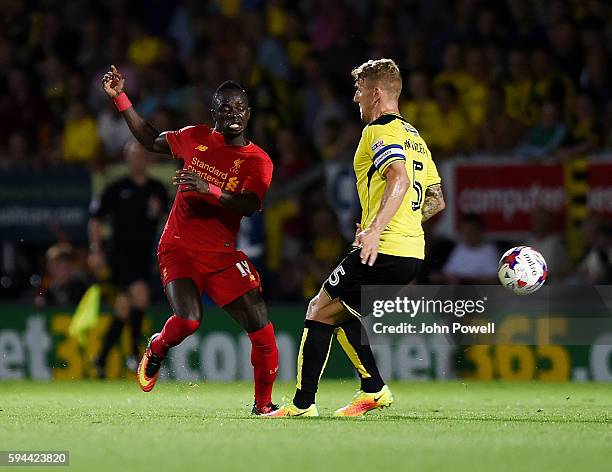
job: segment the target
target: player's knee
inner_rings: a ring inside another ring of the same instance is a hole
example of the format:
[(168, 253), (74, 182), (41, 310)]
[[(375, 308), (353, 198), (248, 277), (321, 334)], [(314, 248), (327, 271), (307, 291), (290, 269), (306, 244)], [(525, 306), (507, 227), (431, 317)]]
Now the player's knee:
[(183, 318), (195, 321), (201, 322), (202, 318), (202, 309), (199, 292), (195, 284), (192, 280), (181, 279), (170, 282), (166, 287), (166, 295), (175, 314)]
[(262, 312), (255, 310), (249, 317), (248, 327), (247, 332), (253, 332), (258, 331), (268, 325), (269, 321), (266, 312)]
[(202, 310), (198, 307), (192, 306), (190, 307), (186, 307), (180, 311), (181, 312), (176, 314), (186, 319), (201, 322), (202, 320)]
[(311, 320), (316, 319), (319, 309), (319, 299), (320, 295), (317, 295), (311, 299), (308, 305), (307, 311), (306, 314), (306, 319)]

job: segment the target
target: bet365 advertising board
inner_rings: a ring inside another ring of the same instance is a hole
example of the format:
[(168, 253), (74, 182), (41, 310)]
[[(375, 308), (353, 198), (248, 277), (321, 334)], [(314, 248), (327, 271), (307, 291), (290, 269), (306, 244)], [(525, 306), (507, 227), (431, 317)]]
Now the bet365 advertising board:
[[(431, 329), (373, 340), (373, 348), (384, 378), (409, 381), (466, 378), (486, 380), (595, 381), (612, 381), (612, 331), (599, 330), (589, 343), (563, 344), (580, 319), (574, 316), (570, 323), (543, 323), (542, 319), (517, 312), (505, 312), (494, 318), (499, 330), (484, 344), (453, 342), (453, 338), (445, 339)], [(73, 308), (50, 308), (42, 310), (22, 306), (0, 305), (0, 379), (74, 380), (94, 377), (95, 372), (91, 362), (100, 348), (103, 335), (111, 319), (109, 311), (103, 311), (98, 324), (88, 335), (83, 346), (68, 335)], [(252, 379), (249, 339), (232, 320), (219, 309), (205, 309), (204, 321), (198, 332), (173, 349), (163, 368), (161, 378), (188, 381), (223, 382)], [(280, 356), (279, 379), (290, 381), (295, 378), (295, 365), (303, 327), (304, 309), (300, 307), (272, 307), (269, 312), (275, 326)], [(107, 372), (109, 379), (132, 376), (125, 366), (125, 357), (130, 351), (129, 331), (125, 329), (119, 346), (110, 353)], [(330, 378), (355, 376), (351, 364), (335, 340), (324, 376)], [(169, 313), (164, 305), (149, 309), (144, 324), (144, 334), (150, 334), (160, 329)], [(371, 326), (384, 318), (370, 317)]]

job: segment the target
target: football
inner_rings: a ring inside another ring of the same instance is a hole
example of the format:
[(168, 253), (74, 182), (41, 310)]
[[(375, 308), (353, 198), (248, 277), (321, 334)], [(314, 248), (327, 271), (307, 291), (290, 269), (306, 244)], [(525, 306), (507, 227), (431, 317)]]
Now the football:
[(507, 251), (500, 259), (498, 267), (498, 277), (501, 284), (506, 288), (518, 295), (526, 295), (536, 291), (545, 283), (548, 273), (547, 264), (542, 255), (536, 250), (530, 247), (524, 246), (518, 246)]

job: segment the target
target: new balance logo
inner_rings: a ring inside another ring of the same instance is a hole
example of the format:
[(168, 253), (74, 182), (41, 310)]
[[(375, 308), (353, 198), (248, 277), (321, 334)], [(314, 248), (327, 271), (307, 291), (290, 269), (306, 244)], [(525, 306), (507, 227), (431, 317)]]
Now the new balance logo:
[(206, 151), (208, 148), (208, 147), (202, 144), (201, 144), (197, 146), (196, 145), (195, 149), (202, 152)]

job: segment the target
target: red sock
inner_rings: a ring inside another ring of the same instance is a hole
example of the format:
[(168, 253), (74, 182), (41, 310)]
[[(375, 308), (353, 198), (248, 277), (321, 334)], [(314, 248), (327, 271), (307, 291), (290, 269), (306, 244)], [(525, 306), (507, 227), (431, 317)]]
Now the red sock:
[(254, 368), (254, 379), (255, 401), (257, 407), (260, 408), (271, 403), (272, 399), (272, 392), (273, 384), (276, 378), (278, 367), (278, 352), (272, 323), (270, 323), (263, 328), (255, 332), (248, 334), (252, 345), (251, 358), (251, 362)]
[(165, 357), (169, 348), (178, 345), (187, 337), (195, 332), (200, 325), (200, 321), (186, 319), (174, 314), (166, 322), (159, 336), (155, 338), (151, 344), (151, 351), (158, 356)]

